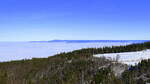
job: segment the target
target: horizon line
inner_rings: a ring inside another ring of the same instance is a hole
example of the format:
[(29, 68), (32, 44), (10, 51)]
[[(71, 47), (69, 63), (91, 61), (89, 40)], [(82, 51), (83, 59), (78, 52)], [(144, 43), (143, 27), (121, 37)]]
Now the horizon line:
[(0, 41), (1, 42), (35, 42), (42, 41), (40, 42), (44, 41), (43, 42), (49, 41), (47, 42), (58, 41), (150, 41), (150, 40), (125, 40), (127, 39), (123, 40), (102, 40), (104, 39), (100, 40), (96, 39), (98, 40), (91, 40), (93, 39), (89, 40), (90, 39), (84, 40), (86, 39), (82, 40), (76, 40), (78, 39), (68, 40), (69, 39), (64, 40), (60, 39), (62, 40), (56, 39), (58, 40), (54, 39), (56, 40), (33, 40), (29, 41), (31, 40), (27, 41)]

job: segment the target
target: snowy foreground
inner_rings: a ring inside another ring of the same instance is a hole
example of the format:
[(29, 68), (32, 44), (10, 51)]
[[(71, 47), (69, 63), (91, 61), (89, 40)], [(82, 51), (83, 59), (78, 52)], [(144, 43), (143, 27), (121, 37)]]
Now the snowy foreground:
[(134, 65), (138, 63), (143, 59), (150, 59), (150, 49), (146, 50), (134, 52), (131, 52), (117, 53), (101, 54), (97, 54), (93, 56), (96, 57), (106, 57), (108, 59), (114, 59), (119, 58), (118, 61), (122, 63), (130, 65)]

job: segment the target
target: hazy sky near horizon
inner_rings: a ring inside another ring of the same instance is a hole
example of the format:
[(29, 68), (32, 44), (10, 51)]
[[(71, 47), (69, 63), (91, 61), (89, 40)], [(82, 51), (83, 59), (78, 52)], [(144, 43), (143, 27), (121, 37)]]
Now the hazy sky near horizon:
[(95, 40), (146, 40), (150, 40), (150, 0), (1, 0), (0, 3), (0, 41), (33, 41), (44, 40), (61, 39), (65, 39), (69, 40), (71, 39), (90, 40), (88, 39)]

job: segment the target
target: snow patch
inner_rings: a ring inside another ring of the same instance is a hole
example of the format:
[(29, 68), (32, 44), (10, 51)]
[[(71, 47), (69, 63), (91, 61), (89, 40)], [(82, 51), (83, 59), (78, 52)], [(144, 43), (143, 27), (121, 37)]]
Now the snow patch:
[(141, 60), (146, 59), (150, 59), (150, 49), (148, 49), (146, 50), (134, 52), (130, 52), (116, 53), (101, 54), (97, 54), (93, 56), (96, 57), (106, 57), (108, 59), (115, 59), (119, 57), (118, 62), (125, 63), (123, 64), (133, 65), (138, 64)]

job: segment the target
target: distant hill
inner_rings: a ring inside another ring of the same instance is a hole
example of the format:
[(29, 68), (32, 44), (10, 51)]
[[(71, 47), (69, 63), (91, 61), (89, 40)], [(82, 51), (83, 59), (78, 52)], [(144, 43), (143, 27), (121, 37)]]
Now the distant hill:
[(53, 40), (49, 41), (29, 41), (31, 42), (44, 43), (51, 42), (49, 43), (55, 42), (59, 42), (72, 43), (94, 43), (99, 42), (97, 43), (102, 42), (126, 42), (124, 43), (128, 42), (137, 43), (141, 43), (150, 41), (150, 40)]

